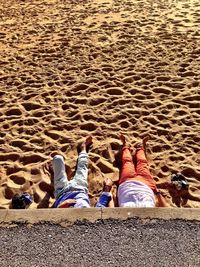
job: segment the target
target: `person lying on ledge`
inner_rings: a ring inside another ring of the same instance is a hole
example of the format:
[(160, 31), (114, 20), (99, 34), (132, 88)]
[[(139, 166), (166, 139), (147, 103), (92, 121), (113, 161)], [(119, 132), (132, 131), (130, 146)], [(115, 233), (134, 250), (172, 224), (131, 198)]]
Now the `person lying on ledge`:
[(92, 143), (92, 137), (90, 136), (85, 139), (85, 140), (81, 145), (81, 152), (79, 153), (77, 167), (75, 175), (72, 180), (68, 181), (67, 175), (65, 171), (65, 165), (64, 161), (63, 156), (59, 155), (54, 156), (53, 160), (54, 182), (54, 193), (56, 200), (53, 206), (55, 208), (86, 208), (90, 207), (90, 202), (88, 194), (88, 155), (86, 150)]
[(103, 190), (97, 202), (95, 207), (99, 208), (110, 207), (114, 207), (113, 195), (112, 194), (113, 181), (109, 178), (105, 178), (103, 188)]
[(149, 139), (149, 136), (144, 137), (141, 143), (138, 143), (136, 146), (135, 159), (136, 157), (136, 167), (133, 163), (131, 151), (130, 147), (127, 144), (125, 136), (121, 134), (120, 138), (123, 145), (122, 149), (121, 162), (121, 167), (120, 174), (118, 191), (117, 193), (118, 197), (118, 201), (119, 207), (156, 207), (156, 197), (158, 206), (163, 207), (167, 207), (164, 197), (162, 196), (157, 188), (156, 183), (151, 174), (149, 169), (149, 165), (146, 156), (145, 152), (146, 148), (146, 144)]

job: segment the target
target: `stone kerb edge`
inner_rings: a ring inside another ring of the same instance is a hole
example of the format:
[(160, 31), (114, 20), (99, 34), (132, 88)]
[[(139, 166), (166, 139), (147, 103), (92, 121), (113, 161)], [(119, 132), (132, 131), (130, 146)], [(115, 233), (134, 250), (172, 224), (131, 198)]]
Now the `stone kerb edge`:
[(24, 222), (34, 224), (34, 223), (45, 222), (57, 223), (66, 222), (74, 223), (76, 221), (81, 221), (86, 220), (92, 222), (103, 219), (103, 220), (110, 219), (119, 219), (124, 220), (135, 217), (139, 218), (162, 219), (167, 220), (172, 219), (193, 220), (200, 221), (200, 208), (137, 208), (91, 208), (87, 209), (40, 209), (18, 210), (0, 210), (0, 224), (7, 223), (17, 223)]

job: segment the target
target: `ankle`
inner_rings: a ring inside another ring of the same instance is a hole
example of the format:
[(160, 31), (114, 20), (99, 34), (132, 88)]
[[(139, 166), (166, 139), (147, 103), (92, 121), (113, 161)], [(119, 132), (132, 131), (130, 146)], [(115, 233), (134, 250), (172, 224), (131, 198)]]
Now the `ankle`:
[(136, 144), (135, 148), (137, 149), (135, 150), (142, 149), (144, 150), (144, 146), (142, 142), (137, 144)]

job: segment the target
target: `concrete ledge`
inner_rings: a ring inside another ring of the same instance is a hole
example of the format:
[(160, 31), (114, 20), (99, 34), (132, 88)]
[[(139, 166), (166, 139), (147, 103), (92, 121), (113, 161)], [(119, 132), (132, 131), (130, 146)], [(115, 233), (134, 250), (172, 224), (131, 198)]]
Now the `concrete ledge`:
[(126, 219), (135, 217), (140, 218), (163, 219), (165, 220), (174, 219), (193, 220), (200, 221), (200, 208), (143, 208), (103, 208), (105, 209), (97, 208), (90, 208), (88, 209), (43, 209), (15, 210), (0, 210), (0, 224), (11, 223), (27, 222), (32, 224), (42, 222), (61, 223), (66, 222), (72, 223), (78, 220), (87, 220), (91, 222), (94, 222), (99, 219), (109, 219), (109, 218), (125, 220)]
[(191, 208), (114, 208), (110, 209), (106, 208), (108, 209), (102, 209), (102, 219), (114, 218), (115, 219), (125, 219), (135, 217), (141, 218), (162, 219), (166, 220), (173, 219), (194, 220), (200, 221), (200, 208), (195, 208), (197, 209)]
[(87, 220), (93, 222), (97, 221), (96, 220), (101, 218), (101, 209), (92, 208), (84, 209), (66, 209), (62, 208), (64, 209), (43, 209), (11, 210), (13, 209), (7, 210), (0, 210), (0, 223), (18, 222), (37, 223), (41, 222), (42, 221), (56, 223), (60, 223), (65, 221), (68, 222), (74, 222), (78, 220)]

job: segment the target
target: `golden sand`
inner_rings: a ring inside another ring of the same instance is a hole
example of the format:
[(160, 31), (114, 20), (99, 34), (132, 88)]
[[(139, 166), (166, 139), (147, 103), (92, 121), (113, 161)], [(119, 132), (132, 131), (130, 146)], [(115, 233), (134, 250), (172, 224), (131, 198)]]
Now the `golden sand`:
[[(200, 207), (200, 92), (200, 0), (164, 0), (151, 0), (120, 1), (116, 0), (76, 1), (35, 0), (31, 1), (0, 1), (0, 129), (0, 208), (8, 208), (12, 197), (15, 193), (26, 191), (33, 194), (34, 200), (31, 208), (52, 206), (53, 200), (53, 191), (48, 164), (55, 153), (60, 153), (65, 157), (68, 176), (73, 177), (77, 156), (76, 145), (81, 139), (90, 134), (95, 138), (90, 154), (89, 188), (92, 205), (94, 204), (101, 190), (104, 177), (108, 176), (117, 182), (119, 171), (117, 167), (116, 155), (120, 147), (119, 132), (125, 133), (133, 146), (146, 132), (152, 136), (148, 146), (148, 156), (152, 173), (169, 206)], [(188, 177), (189, 191), (176, 191), (170, 184), (170, 175), (180, 171)]]

